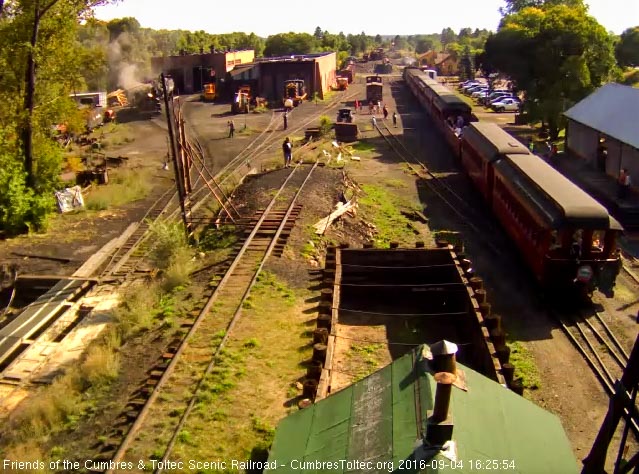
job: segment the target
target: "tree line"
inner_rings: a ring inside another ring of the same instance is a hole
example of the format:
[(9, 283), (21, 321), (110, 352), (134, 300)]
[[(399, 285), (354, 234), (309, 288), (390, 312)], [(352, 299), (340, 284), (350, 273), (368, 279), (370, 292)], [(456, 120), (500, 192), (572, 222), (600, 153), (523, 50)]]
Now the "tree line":
[(55, 139), (54, 124), (67, 123), (72, 128), (81, 128), (76, 106), (69, 98), (69, 93), (90, 90), (111, 90), (129, 85), (124, 83), (151, 78), (150, 57), (252, 48), (258, 57), (336, 51), (340, 60), (359, 55), (378, 47), (390, 48), (392, 44), (398, 55), (421, 54), (430, 50), (443, 51), (461, 58), (462, 68), (469, 77), (477, 67), (487, 75), (498, 72), (508, 75), (526, 98), (527, 113), (544, 120), (554, 131), (561, 126), (561, 111), (607, 80), (620, 77), (620, 66), (639, 65), (639, 27), (627, 30), (619, 39), (610, 35), (589, 15), (581, 0), (507, 0), (499, 30), (495, 34), (485, 30), (462, 28), (458, 33), (446, 27), (441, 33), (407, 36), (331, 33), (318, 26), (313, 33), (281, 33), (262, 38), (253, 33), (212, 34), (202, 31), (144, 29), (135, 18), (123, 18), (105, 22), (92, 17), (92, 8), (115, 0), (0, 0), (0, 113), (0, 230), (10, 234), (43, 227), (54, 205), (53, 192), (63, 186), (59, 178), (63, 154)]

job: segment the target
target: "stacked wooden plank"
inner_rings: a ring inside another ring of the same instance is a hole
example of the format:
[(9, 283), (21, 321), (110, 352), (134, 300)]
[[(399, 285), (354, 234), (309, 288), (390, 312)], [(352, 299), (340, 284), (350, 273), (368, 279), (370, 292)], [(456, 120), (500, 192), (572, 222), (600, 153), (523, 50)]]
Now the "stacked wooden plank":
[(107, 95), (107, 102), (109, 105), (116, 104), (120, 106), (128, 106), (128, 100), (125, 93), (123, 89), (119, 89), (112, 92)]

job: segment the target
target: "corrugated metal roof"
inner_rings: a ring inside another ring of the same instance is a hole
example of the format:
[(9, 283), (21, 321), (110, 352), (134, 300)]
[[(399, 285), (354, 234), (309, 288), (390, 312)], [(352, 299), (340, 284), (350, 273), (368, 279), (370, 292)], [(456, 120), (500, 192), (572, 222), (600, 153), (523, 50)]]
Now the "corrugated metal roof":
[(639, 150), (639, 89), (614, 83), (610, 83), (603, 86), (564, 113), (568, 118), (599, 131), (624, 143)]
[[(470, 461), (478, 461), (485, 465), (488, 460), (512, 460), (515, 467), (509, 469), (520, 474), (555, 473), (567, 474), (579, 472), (566, 436), (557, 417), (478, 373), (460, 364), (458, 368), (464, 371), (469, 391), (453, 388), (451, 411), (454, 424), (453, 438), (457, 451), (456, 469), (439, 454), (435, 457), (441, 464), (421, 470), (406, 465), (406, 461), (414, 460), (416, 446), (424, 431), (426, 411), (433, 408), (436, 385), (432, 375), (416, 369), (420, 365), (417, 360), (421, 347), (397, 360), (390, 365), (355, 384), (285, 418), (278, 426), (269, 459), (270, 463), (277, 462), (277, 472), (311, 473), (331, 471), (338, 473), (399, 471), (403, 462), (403, 472), (472, 472)], [(349, 461), (370, 462), (370, 466), (345, 464)], [(317, 462), (333, 462), (329, 469), (318, 466)]]

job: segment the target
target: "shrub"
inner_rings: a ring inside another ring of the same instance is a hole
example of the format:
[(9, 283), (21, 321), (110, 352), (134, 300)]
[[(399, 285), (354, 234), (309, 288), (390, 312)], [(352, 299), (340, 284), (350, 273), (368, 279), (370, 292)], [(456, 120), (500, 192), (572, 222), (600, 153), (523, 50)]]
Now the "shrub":
[(155, 313), (155, 308), (159, 300), (158, 287), (151, 285), (152, 286), (136, 286), (132, 287), (123, 295), (122, 304), (114, 310), (114, 315), (119, 324), (121, 338), (125, 340), (136, 332), (142, 329), (146, 329), (151, 326)]
[(80, 368), (82, 376), (87, 383), (91, 386), (104, 386), (117, 377), (119, 368), (119, 356), (115, 351), (116, 348), (108, 345), (101, 345), (95, 344), (90, 347)]
[(170, 292), (188, 283), (191, 272), (194, 270), (195, 265), (192, 256), (192, 251), (188, 248), (179, 248), (170, 258), (168, 267), (164, 270), (164, 277), (161, 285), (163, 290), (167, 292)]
[(179, 254), (185, 249), (189, 249), (183, 225), (178, 223), (171, 223), (163, 221), (156, 221), (150, 226), (151, 236), (151, 257), (155, 265), (162, 270), (167, 269), (170, 265), (174, 256)]
[(320, 134), (323, 136), (328, 135), (331, 131), (333, 125), (332, 121), (328, 116), (324, 115), (322, 115), (319, 120), (320, 122), (319, 128), (320, 130)]

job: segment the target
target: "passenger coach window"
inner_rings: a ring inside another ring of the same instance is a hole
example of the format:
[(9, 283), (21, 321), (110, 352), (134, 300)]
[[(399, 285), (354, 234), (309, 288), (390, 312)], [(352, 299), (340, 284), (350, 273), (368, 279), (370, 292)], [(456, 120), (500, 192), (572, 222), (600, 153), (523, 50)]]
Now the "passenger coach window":
[(594, 231), (593, 233), (592, 240), (592, 244), (591, 248), (593, 252), (599, 252), (603, 251), (604, 241), (604, 232), (602, 231)]

